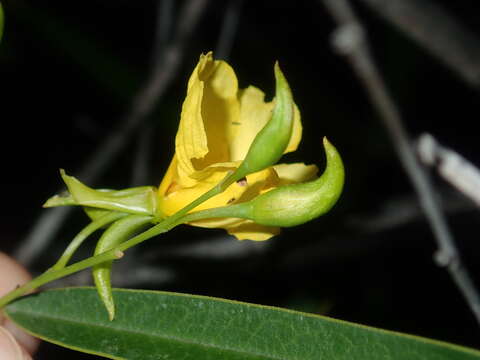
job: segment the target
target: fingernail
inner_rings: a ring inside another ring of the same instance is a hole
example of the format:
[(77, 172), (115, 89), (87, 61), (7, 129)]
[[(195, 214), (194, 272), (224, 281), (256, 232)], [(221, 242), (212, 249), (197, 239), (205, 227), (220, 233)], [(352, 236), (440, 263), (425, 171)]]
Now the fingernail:
[(4, 327), (0, 326), (0, 359), (4, 360), (24, 360), (24, 355), (22, 350), (19, 345), (10, 333)]

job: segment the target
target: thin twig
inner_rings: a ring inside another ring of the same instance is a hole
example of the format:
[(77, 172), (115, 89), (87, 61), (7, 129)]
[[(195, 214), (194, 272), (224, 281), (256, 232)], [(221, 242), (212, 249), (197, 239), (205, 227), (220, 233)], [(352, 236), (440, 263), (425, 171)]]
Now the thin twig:
[(448, 66), (469, 84), (475, 87), (480, 86), (480, 40), (470, 31), (459, 23), (438, 4), (433, 1), (425, 0), (360, 0), (382, 17), (393, 24), (421, 46)]
[[(208, 4), (208, 0), (189, 0), (184, 5), (180, 13), (174, 37), (161, 60), (155, 63), (150, 75), (141, 89), (132, 102), (130, 110), (121, 122), (119, 128), (111, 133), (109, 137), (99, 145), (90, 158), (86, 161), (86, 165), (78, 172), (79, 176), (84, 182), (92, 184), (105, 172), (108, 166), (128, 143), (134, 130), (146, 119), (147, 115), (151, 113), (159, 99), (162, 97), (176, 75), (183, 58), (183, 50), (188, 39)], [(54, 237), (63, 222), (70, 212), (72, 208), (57, 208), (41, 214), (14, 255), (22, 263), (29, 266)]]
[(215, 51), (216, 58), (226, 60), (229, 58), (234, 41), (237, 30), (242, 8), (244, 0), (230, 0), (225, 11), (218, 41)]
[(338, 24), (337, 28), (333, 35), (333, 44), (336, 50), (346, 57), (367, 90), (373, 104), (381, 115), (381, 119), (389, 134), (392, 142), (401, 162), (410, 178), (419, 198), (421, 206), (429, 222), (437, 242), (438, 248), (435, 259), (439, 266), (445, 266), (467, 301), (477, 320), (480, 325), (480, 297), (469, 274), (463, 264), (444, 216), (438, 204), (431, 184), (424, 170), (418, 162), (402, 123), (399, 112), (387, 90), (385, 85), (373, 62), (365, 35), (363, 27), (355, 15), (348, 0), (323, 0), (323, 3)]
[(174, 0), (160, 0), (158, 4), (156, 22), (155, 42), (153, 47), (152, 56), (152, 69), (155, 64), (163, 55), (162, 53), (165, 51), (172, 36), (174, 12)]
[[(154, 125), (150, 122), (144, 122), (141, 126), (137, 134), (136, 152), (134, 157), (131, 186), (139, 186), (147, 183), (149, 171), (149, 164), (153, 142)], [(155, 37), (152, 54), (151, 68), (155, 68), (155, 64), (164, 61), (163, 57), (168, 46), (168, 42), (171, 37), (173, 21), (173, 12), (174, 8), (173, 0), (159, 0), (157, 7), (157, 20), (155, 33)]]
[(421, 161), (427, 165), (436, 167), (441, 176), (458, 190), (472, 200), (478, 206), (480, 206), (480, 170), (463, 157), (454, 151), (440, 145), (431, 134), (422, 134), (419, 139), (417, 147)]
[[(398, 228), (403, 227), (416, 222), (424, 221), (425, 217), (424, 213), (419, 204), (418, 197), (414, 194), (409, 193), (389, 198), (383, 200), (381, 206), (373, 211), (369, 211), (368, 213), (352, 214), (348, 217), (347, 222), (348, 226), (354, 231), (368, 234), (372, 234), (385, 231), (393, 231)], [(442, 206), (442, 210), (448, 215), (456, 215), (460, 213), (467, 213), (476, 210), (476, 207), (467, 199), (457, 192), (445, 187), (445, 188), (438, 192), (440, 202)]]

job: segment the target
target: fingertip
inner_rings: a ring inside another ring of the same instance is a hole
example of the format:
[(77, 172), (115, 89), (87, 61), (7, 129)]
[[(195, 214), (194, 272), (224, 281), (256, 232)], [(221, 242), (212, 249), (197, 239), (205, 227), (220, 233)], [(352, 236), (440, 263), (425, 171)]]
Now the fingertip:
[[(23, 266), (3, 252), (0, 252), (0, 275), (0, 296), (1, 296), (31, 280), (31, 276)], [(39, 340), (26, 333), (15, 325), (13, 322), (8, 319), (4, 319), (0, 311), (0, 327), (2, 331), (0, 334), (5, 342), (6, 340), (5, 333), (16, 339), (15, 343), (19, 344), (24, 348), (23, 352), (34, 353), (38, 346)], [(2, 354), (0, 351), (0, 359), (3, 360)], [(5, 359), (11, 359), (6, 357), (5, 357)]]
[(0, 326), (0, 359), (5, 360), (24, 360), (26, 353), (22, 350), (20, 346), (14, 338), (12, 334), (4, 328), (5, 327)]
[(8, 276), (0, 276), (0, 296), (14, 289), (18, 286), (28, 282), (31, 278), (30, 274), (26, 270), (25, 268), (13, 259), (4, 253), (0, 251), (0, 274), (8, 274)]

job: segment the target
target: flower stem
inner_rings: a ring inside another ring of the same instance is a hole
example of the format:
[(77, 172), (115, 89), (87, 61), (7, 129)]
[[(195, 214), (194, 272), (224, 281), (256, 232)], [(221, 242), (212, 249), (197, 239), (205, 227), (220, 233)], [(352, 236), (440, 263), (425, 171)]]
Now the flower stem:
[(65, 267), (68, 262), (74, 253), (87, 237), (97, 230), (104, 226), (117, 220), (127, 215), (128, 214), (117, 212), (112, 212), (105, 215), (98, 219), (93, 221), (82, 230), (71, 242), (55, 265), (50, 270), (58, 270)]
[(58, 270), (49, 270), (24, 285), (17, 288), (4, 296), (0, 300), (0, 309), (12, 301), (25, 294), (47, 283), (90, 267), (103, 262), (120, 258), (123, 254), (117, 250), (119, 249), (113, 249), (96, 256), (88, 258)]
[(123, 256), (123, 252), (140, 243), (153, 237), (168, 231), (178, 225), (191, 220), (208, 217), (209, 212), (201, 215), (199, 214), (193, 217), (189, 216), (185, 216), (188, 212), (210, 198), (222, 192), (237, 179), (236, 173), (231, 173), (220, 183), (179, 211), (151, 228), (110, 250), (62, 268), (52, 268), (24, 285), (14, 290), (0, 298), (0, 309), (12, 301), (29, 292), (45, 284), (63, 277), (85, 269), (104, 262), (118, 259)]

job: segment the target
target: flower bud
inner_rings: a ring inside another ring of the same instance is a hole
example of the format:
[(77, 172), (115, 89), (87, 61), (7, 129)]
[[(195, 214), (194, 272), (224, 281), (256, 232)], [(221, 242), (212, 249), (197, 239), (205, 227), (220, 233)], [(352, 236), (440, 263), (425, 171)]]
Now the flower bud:
[(313, 181), (305, 183), (288, 185), (279, 187), (257, 197), (250, 202), (249, 218), (257, 223), (262, 225), (288, 227), (302, 224), (311, 220), (329, 211), (337, 201), (342, 191), (344, 183), (344, 167), (340, 156), (335, 148), (325, 137), (323, 141), (326, 153), (327, 163), (324, 173), (317, 179)]
[(294, 105), (291, 90), (277, 62), (274, 67), (276, 83), (275, 105), (270, 119), (262, 129), (256, 136), (251, 145), (245, 158), (235, 173), (235, 181), (244, 177), (249, 174), (262, 170), (277, 163), (282, 156), (289, 143), (292, 133), (294, 114)]

